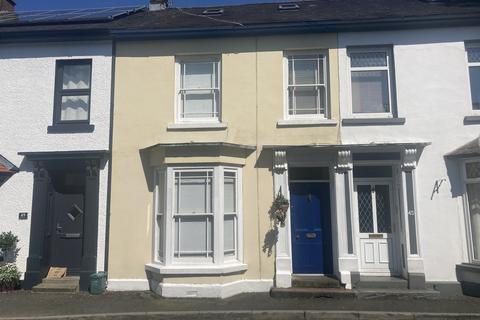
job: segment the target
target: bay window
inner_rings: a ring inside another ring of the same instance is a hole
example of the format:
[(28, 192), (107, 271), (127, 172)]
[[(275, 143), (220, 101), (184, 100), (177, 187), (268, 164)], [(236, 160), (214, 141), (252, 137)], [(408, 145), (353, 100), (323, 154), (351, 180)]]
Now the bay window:
[(469, 248), (471, 261), (474, 262), (480, 263), (480, 159), (475, 161), (469, 161), (465, 163), (464, 173), (466, 185), (466, 193), (467, 217), (467, 226), (469, 237)]
[(472, 110), (480, 110), (480, 44), (475, 44), (477, 45), (472, 45), (467, 47), (467, 57), (468, 63), (470, 84), (470, 88), (472, 103)]
[(393, 66), (392, 51), (388, 48), (353, 48), (348, 50), (350, 66), (351, 86), (351, 111), (353, 115), (369, 117), (371, 116), (392, 117), (394, 106), (395, 101), (394, 96)]
[(321, 53), (310, 54), (289, 54), (286, 59), (287, 67), (287, 90), (286, 94), (287, 108), (286, 117), (292, 119), (299, 118), (326, 117), (327, 109), (327, 59), (325, 54)]
[(212, 57), (200, 57), (198, 58), (182, 58), (177, 61), (177, 77), (178, 81), (177, 104), (177, 121), (182, 122), (220, 122), (220, 59)]
[(165, 266), (200, 265), (207, 265), (217, 266), (225, 263), (240, 262), (239, 245), (241, 241), (239, 227), (241, 190), (240, 185), (241, 169), (222, 166), (212, 167), (169, 167), (156, 170), (155, 210), (156, 214), (155, 262)]

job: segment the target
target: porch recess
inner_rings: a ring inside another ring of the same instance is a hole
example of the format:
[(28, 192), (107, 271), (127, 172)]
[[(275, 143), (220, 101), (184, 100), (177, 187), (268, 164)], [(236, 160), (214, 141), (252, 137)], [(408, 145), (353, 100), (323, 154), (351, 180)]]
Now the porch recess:
[[(279, 191), (290, 201), (289, 178), (289, 168), (293, 165), (315, 167), (326, 166), (330, 167), (331, 203), (333, 272), (347, 289), (351, 289), (354, 284), (360, 280), (361, 271), (360, 260), (360, 250), (357, 240), (357, 224), (355, 220), (354, 176), (353, 171), (355, 162), (353, 155), (358, 154), (369, 154), (375, 158), (378, 154), (378, 159), (372, 162), (376, 165), (389, 164), (396, 172), (392, 179), (391, 187), (398, 195), (398, 205), (399, 223), (403, 224), (404, 230), (400, 235), (399, 242), (404, 245), (394, 253), (401, 269), (398, 275), (408, 280), (409, 289), (420, 289), (425, 288), (425, 278), (420, 239), (418, 235), (419, 223), (416, 201), (416, 184), (415, 179), (417, 163), (422, 150), (430, 144), (426, 142), (414, 143), (371, 144), (365, 145), (319, 145), (297, 146), (264, 146), (263, 149), (273, 149), (273, 169), (274, 191), (276, 195)], [(292, 266), (291, 219), (290, 209), (287, 213), (285, 227), (279, 227), (278, 240), (276, 244), (275, 286), (281, 288), (291, 287), (293, 271)], [(386, 154), (396, 154), (395, 160), (383, 160)], [(304, 154), (308, 156), (298, 156)]]

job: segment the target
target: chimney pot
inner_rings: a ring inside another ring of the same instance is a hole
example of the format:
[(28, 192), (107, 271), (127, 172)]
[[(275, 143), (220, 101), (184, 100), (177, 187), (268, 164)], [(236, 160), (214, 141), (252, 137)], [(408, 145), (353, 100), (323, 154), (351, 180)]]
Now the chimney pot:
[(156, 11), (163, 10), (167, 8), (169, 4), (169, 1), (167, 0), (150, 0), (149, 5), (149, 10), (152, 11)]

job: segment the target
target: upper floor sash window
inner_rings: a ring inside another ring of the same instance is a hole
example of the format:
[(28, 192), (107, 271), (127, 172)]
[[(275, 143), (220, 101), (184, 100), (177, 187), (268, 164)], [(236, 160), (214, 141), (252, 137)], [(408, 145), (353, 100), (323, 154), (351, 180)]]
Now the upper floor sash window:
[(54, 120), (54, 124), (79, 123), (88, 123), (90, 118), (91, 85), (92, 67), (92, 60), (62, 60), (57, 62), (56, 69), (56, 82)]
[(470, 84), (470, 88), (472, 103), (472, 110), (480, 110), (480, 44), (475, 44), (477, 45), (472, 45), (467, 47), (467, 57), (468, 63)]
[(325, 54), (321, 53), (310, 54), (291, 54), (287, 55), (287, 61), (288, 65), (287, 70), (287, 118), (305, 118), (318, 117), (325, 118), (327, 111), (327, 59)]
[(179, 60), (177, 66), (178, 89), (177, 106), (177, 120), (181, 122), (216, 122), (220, 121), (220, 59), (212, 57), (204, 57), (200, 58), (187, 58)]
[(394, 86), (392, 50), (388, 48), (353, 48), (348, 51), (350, 64), (351, 80), (352, 114), (366, 116), (392, 116), (395, 102), (394, 95)]

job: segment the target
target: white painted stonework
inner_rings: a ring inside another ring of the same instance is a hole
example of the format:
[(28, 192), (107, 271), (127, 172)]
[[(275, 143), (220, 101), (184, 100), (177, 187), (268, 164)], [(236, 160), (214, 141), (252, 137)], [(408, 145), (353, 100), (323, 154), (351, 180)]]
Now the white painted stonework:
[[(0, 86), (1, 90), (0, 101), (1, 112), (0, 121), (0, 153), (20, 168), (20, 172), (12, 176), (0, 189), (0, 231), (11, 231), (20, 237), (18, 261), (19, 268), (24, 272), (29, 249), (29, 239), (31, 219), (33, 178), (32, 165), (21, 156), (17, 152), (31, 152), (109, 150), (111, 77), (112, 71), (112, 42), (103, 42), (73, 43), (63, 42), (50, 44), (46, 43), (5, 45), (0, 45)], [(47, 134), (47, 126), (52, 126), (56, 60), (75, 59), (92, 59), (91, 124), (96, 127), (92, 133)], [(108, 172), (108, 162), (100, 173), (98, 253), (97, 270), (103, 270), (104, 266)], [(19, 212), (28, 212), (28, 220), (19, 220), (18, 216)]]
[[(480, 124), (464, 125), (464, 116), (480, 115), (479, 111), (472, 111), (465, 46), (465, 41), (480, 40), (480, 28), (452, 28), (450, 29), (438, 29), (353, 33), (343, 33), (339, 35), (339, 49), (340, 100), (342, 119), (349, 118), (351, 95), (349, 91), (350, 72), (348, 66), (347, 47), (358, 46), (393, 46), (393, 53), (398, 116), (407, 119), (403, 125), (343, 125), (341, 131), (342, 143), (349, 145), (379, 143), (414, 143), (427, 142), (431, 143), (418, 156), (418, 162), (415, 170), (419, 255), (416, 266), (413, 258), (411, 268), (423, 269), (427, 281), (456, 281), (455, 266), (468, 260), (465, 228), (461, 189), (462, 183), (457, 164), (453, 161), (445, 161), (444, 156), (453, 150), (477, 138), (480, 133)], [(440, 187), (436, 193), (433, 187), (441, 183)]]

